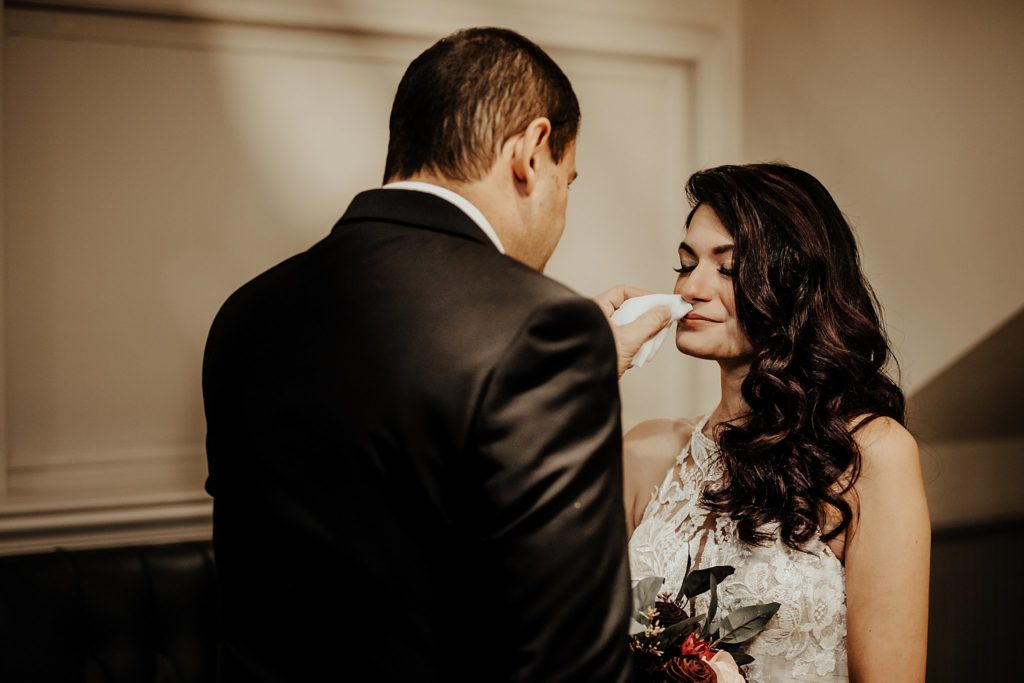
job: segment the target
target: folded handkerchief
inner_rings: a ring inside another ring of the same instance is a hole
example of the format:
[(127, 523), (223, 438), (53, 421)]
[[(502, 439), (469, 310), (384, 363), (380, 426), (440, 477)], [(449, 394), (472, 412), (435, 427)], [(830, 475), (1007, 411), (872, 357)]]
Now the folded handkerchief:
[[(614, 313), (611, 317), (611, 321), (617, 325), (624, 325), (632, 322), (647, 311), (657, 307), (667, 307), (670, 311), (673, 322), (680, 321), (693, 307), (683, 300), (681, 296), (674, 294), (651, 294), (628, 299)], [(652, 339), (645, 342), (631, 363), (633, 367), (641, 367), (652, 359), (657, 352), (672, 327), (671, 323)]]

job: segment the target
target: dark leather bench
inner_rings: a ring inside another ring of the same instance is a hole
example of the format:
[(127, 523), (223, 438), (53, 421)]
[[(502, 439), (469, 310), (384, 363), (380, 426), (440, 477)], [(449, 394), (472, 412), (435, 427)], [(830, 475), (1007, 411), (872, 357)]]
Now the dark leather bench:
[(0, 557), (0, 680), (4, 683), (213, 683), (216, 677), (216, 608), (217, 592), (211, 541), (71, 551)]

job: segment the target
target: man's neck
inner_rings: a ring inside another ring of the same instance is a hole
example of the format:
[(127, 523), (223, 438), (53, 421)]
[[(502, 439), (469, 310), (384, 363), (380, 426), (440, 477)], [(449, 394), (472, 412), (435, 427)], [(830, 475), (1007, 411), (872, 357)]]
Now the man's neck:
[(481, 212), (497, 236), (506, 254), (518, 260), (516, 236), (508, 228), (508, 221), (504, 218), (505, 213), (493, 190), (488, 185), (488, 179), (468, 182), (454, 180), (428, 171), (421, 171), (404, 178), (389, 178), (385, 183), (400, 182), (420, 182), (435, 185), (454, 192), (467, 200)]
[(439, 186), (463, 195), (464, 186), (468, 183), (457, 181), (426, 171), (421, 171), (407, 177), (391, 177), (386, 180), (385, 184), (397, 182), (421, 182)]

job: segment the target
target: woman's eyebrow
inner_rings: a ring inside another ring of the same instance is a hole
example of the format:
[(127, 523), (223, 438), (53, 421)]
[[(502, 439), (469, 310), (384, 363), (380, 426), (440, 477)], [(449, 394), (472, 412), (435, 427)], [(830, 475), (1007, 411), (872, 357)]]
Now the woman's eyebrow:
[[(721, 255), (733, 251), (734, 247), (734, 244), (724, 244), (714, 247), (711, 251), (713, 255)], [(684, 251), (693, 256), (696, 257), (696, 253), (689, 245), (682, 241), (679, 246), (680, 250)]]

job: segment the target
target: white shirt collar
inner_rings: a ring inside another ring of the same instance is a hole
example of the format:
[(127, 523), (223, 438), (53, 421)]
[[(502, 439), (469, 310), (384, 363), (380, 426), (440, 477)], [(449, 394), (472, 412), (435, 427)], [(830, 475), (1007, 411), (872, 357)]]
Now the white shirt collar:
[(435, 195), (453, 204), (469, 216), (493, 243), (500, 253), (505, 254), (505, 249), (498, 235), (482, 212), (466, 198), (451, 190), (434, 184), (420, 181), (398, 181), (383, 185), (383, 189), (393, 189), (417, 191)]

